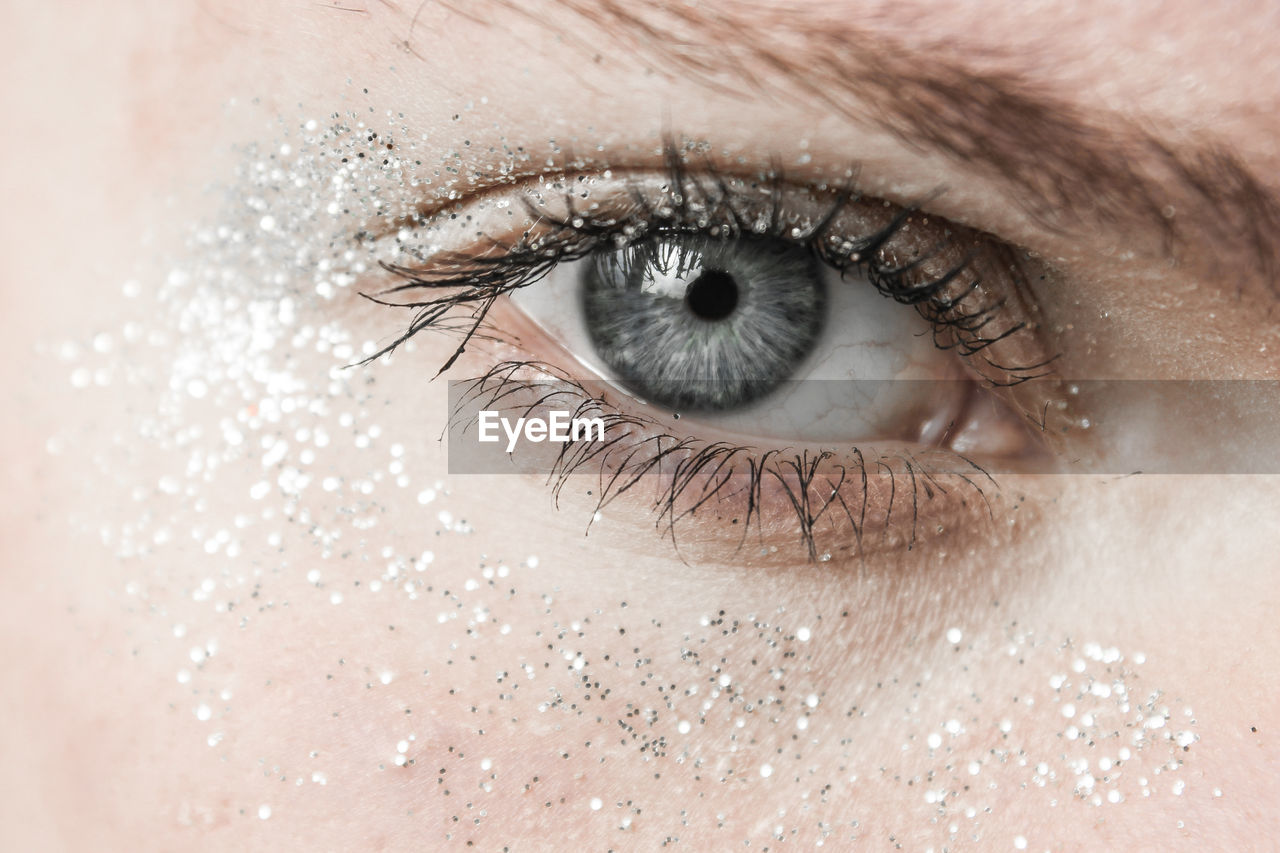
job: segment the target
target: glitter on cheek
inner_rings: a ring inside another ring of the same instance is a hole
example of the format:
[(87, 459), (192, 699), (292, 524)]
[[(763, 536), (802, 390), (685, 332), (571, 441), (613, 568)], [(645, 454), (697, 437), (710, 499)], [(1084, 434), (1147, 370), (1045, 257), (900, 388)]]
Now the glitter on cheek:
[[(363, 611), (372, 595), (401, 608), (432, 593), (447, 548), (422, 549), (434, 532), (466, 540), (475, 528), (453, 505), (434, 442), (425, 442), (414, 411), (437, 402), (394, 393), (375, 380), (395, 359), (355, 368), (400, 321), (381, 310), (370, 334), (357, 331), (370, 310), (353, 297), (358, 283), (380, 272), (366, 227), (416, 214), (428, 187), (457, 180), (428, 165), (418, 139), (370, 131), (356, 112), (279, 125), (288, 143), (243, 146), (237, 179), (221, 189), (221, 213), (192, 227), (185, 247), (158, 273), (129, 278), (121, 287), (128, 313), (116, 326), (50, 347), (72, 388), (91, 406), (120, 414), (122, 426), (95, 443), (68, 426), (44, 442), (50, 456), (92, 453), (80, 467), (99, 476), (97, 495), (122, 495), (117, 507), (88, 502), (74, 512), (71, 526), (101, 542), (134, 576), (122, 585), (124, 608), (154, 627), (172, 691), (162, 702), (189, 710), (190, 738), (226, 761), (261, 731), (252, 715), (276, 685), (312, 675), (286, 666), (262, 653), (257, 645), (286, 614), (309, 614), (310, 630), (325, 639), (323, 609)], [(295, 781), (327, 785), (333, 772), (310, 764), (330, 760), (317, 749), (309, 759), (282, 753), (256, 756), (266, 766), (288, 765)], [(386, 523), (407, 505), (430, 505), (435, 524), (409, 536)], [(390, 691), (418, 677), (395, 666), (374, 670), (373, 684)], [(132, 402), (126, 407), (99, 407), (108, 386)], [(271, 817), (272, 806), (238, 802), (237, 813)], [(421, 371), (403, 371), (398, 384), (421, 386)], [(396, 763), (411, 768), (414, 758), (400, 749)], [(490, 579), (507, 579), (505, 564)]]
[[(1178, 773), (1199, 741), (1191, 711), (1138, 676), (1146, 657), (1097, 644), (1051, 643), (1019, 630), (1001, 647), (978, 624), (930, 628), (934, 654), (872, 660), (857, 657), (857, 630), (828, 596), (801, 617), (779, 604), (699, 601), (700, 613), (683, 618), (672, 593), (634, 580), (645, 601), (608, 600), (595, 554), (569, 567), (557, 541), (497, 541), (469, 512), (465, 488), (444, 476), (438, 447), (422, 438), (425, 391), (413, 344), (365, 369), (350, 364), (379, 350), (386, 326), (365, 330), (352, 292), (377, 271), (378, 246), (359, 234), (416, 214), (426, 185), (448, 194), (450, 161), (437, 165), (409, 133), (371, 130), (357, 113), (284, 124), (287, 141), (248, 147), (221, 220), (196, 226), (186, 251), (159, 280), (131, 279), (121, 287), (139, 315), (55, 350), (71, 387), (86, 394), (127, 387), (149, 400), (97, 467), (138, 512), (121, 523), (85, 513), (78, 522), (137, 572), (124, 589), (125, 606), (154, 621), (166, 684), (160, 701), (180, 710), (184, 734), (215, 760), (262, 773), (261, 790), (236, 791), (241, 813), (284, 824), (294, 811), (286, 797), (358, 796), (382, 817), (424, 814), (449, 825), (448, 841), (553, 821), (609, 821), (616, 832), (666, 843), (691, 826), (695, 836), (753, 848), (784, 839), (832, 846), (881, 837), (937, 838), (939, 846), (973, 839), (1021, 849), (1050, 842), (1029, 831), (996, 833), (997, 820), (1046, 808), (1098, 808), (1191, 791)], [(1025, 683), (1026, 661), (1044, 665), (1025, 692), (982, 694), (974, 684)], [(77, 435), (54, 435), (46, 443), (51, 454), (72, 452)], [(865, 807), (868, 790), (895, 808)], [(386, 782), (380, 787), (358, 788), (373, 773)], [(668, 783), (689, 794), (673, 804)], [(392, 244), (419, 239), (396, 231)], [(949, 681), (943, 671), (975, 673)]]

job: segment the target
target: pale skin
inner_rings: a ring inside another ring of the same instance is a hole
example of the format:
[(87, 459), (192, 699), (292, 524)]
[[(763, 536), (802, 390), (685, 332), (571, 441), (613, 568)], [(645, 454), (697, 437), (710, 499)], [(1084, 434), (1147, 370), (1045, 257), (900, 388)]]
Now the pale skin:
[[(69, 3), (17, 7), (4, 37), (6, 138), (1, 421), (5, 444), (0, 833), (4, 849), (450, 849), (652, 849), (671, 837), (693, 850), (796, 843), (906, 847), (1246, 849), (1273, 837), (1280, 756), (1277, 481), (1274, 476), (1018, 477), (1001, 490), (996, 527), (958, 531), (942, 544), (823, 567), (797, 556), (746, 570), (709, 526), (689, 531), (697, 547), (680, 559), (640, 505), (620, 504), (583, 538), (590, 504), (571, 494), (556, 508), (539, 478), (445, 476), (445, 388), (427, 381), (458, 341), (424, 334), (365, 388), (385, 445), (400, 443), (411, 488), (374, 494), (381, 516), (372, 533), (346, 531), (340, 559), (325, 556), (311, 525), (268, 519), (233, 553), (206, 554), (193, 530), (232, 528), (237, 514), (262, 515), (248, 492), (263, 475), (262, 453), (234, 458), (210, 483), (185, 477), (186, 453), (139, 438), (138, 419), (156, 410), (165, 380), (74, 389), (58, 345), (117, 336), (89, 365), (123, 368), (118, 329), (159, 315), (153, 288), (171, 263), (205, 263), (184, 241), (195, 222), (217, 223), (223, 198), (203, 188), (233, 182), (245, 145), (278, 146), (277, 126), (352, 111), (407, 128), (424, 163), (452, 165), (462, 192), (492, 146), (596, 145), (632, 169), (654, 166), (653, 143), (669, 130), (757, 160), (795, 164), (793, 175), (834, 174), (857, 161), (863, 191), (900, 204), (933, 193), (928, 210), (1054, 260), (1063, 277), (1050, 309), (1074, 330), (1058, 343), (1078, 376), (1277, 379), (1274, 281), (1179, 202), (1183, 239), (1172, 265), (1158, 238), (1132, 222), (1073, 217), (1050, 228), (988, 169), (886, 128), (854, 99), (837, 112), (765, 72), (769, 91), (709, 85), (552, 3), (526, 17), (490, 10), (471, 18), (440, 7), (161, 3), (100, 10)], [(1232, 15), (1199, 3), (1164, 9), (1054, 3), (1026, 19), (1013, 4), (831, 4), (873, 41), (1026, 78), (1117, 136), (1138, 125), (1172, 146), (1211, 135), (1275, 193), (1280, 164), (1275, 10)], [(357, 342), (395, 335), (399, 316), (348, 297), (297, 307), (310, 321), (340, 321)], [(173, 546), (125, 559), (117, 535), (144, 515), (157, 482), (178, 474), (180, 499), (153, 504), (175, 533)], [(521, 330), (520, 344), (477, 343), (454, 368), (460, 379), (514, 354), (549, 360), (558, 353), (502, 306), (495, 320)], [(417, 595), (366, 591), (387, 560), (384, 554), (434, 554)], [(1133, 706), (1122, 712), (1110, 693), (1062, 694), (1056, 676), (1126, 684)], [(356, 448), (342, 444), (314, 475), (358, 478), (369, 466)], [(1210, 432), (1188, 419), (1188, 436), (1270, 454), (1265, 435)], [(1131, 724), (1155, 692), (1169, 719), (1135, 746)], [(161, 344), (131, 353), (132, 366), (166, 377), (176, 351)], [(194, 406), (185, 418), (215, 437), (227, 412)], [(297, 373), (324, 377), (333, 360), (312, 350), (298, 355)], [(334, 529), (347, 518), (321, 500), (309, 522)], [(475, 531), (440, 533), (442, 508)], [(755, 14), (786, 19), (782, 4), (763, 3)], [(438, 497), (425, 507), (414, 496), (439, 480)], [(188, 652), (216, 639), (207, 661)]]

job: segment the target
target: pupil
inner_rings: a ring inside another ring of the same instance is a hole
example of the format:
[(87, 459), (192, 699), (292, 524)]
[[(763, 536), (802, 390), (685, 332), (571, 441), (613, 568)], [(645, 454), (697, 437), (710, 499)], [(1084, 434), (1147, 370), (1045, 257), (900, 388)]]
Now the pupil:
[(731, 314), (737, 306), (739, 297), (737, 284), (731, 275), (721, 270), (705, 269), (688, 287), (685, 294), (685, 302), (689, 309), (699, 318), (710, 321), (722, 320)]

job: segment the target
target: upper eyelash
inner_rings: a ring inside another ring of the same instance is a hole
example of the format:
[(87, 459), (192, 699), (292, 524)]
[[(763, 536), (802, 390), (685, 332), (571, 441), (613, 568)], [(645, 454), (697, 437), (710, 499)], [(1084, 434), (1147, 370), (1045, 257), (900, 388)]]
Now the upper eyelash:
[[(602, 248), (619, 249), (668, 232), (707, 232), (712, 221), (727, 240), (744, 233), (785, 240), (808, 248), (823, 263), (842, 273), (858, 272), (883, 295), (915, 308), (931, 325), (935, 346), (954, 350), (971, 361), (978, 356), (990, 371), (979, 371), (992, 385), (1011, 385), (1047, 375), (1054, 357), (1029, 364), (1004, 365), (985, 356), (987, 348), (1018, 333), (1026, 326), (1023, 321), (1002, 322), (1005, 297), (973, 306), (968, 304), (982, 280), (972, 269), (973, 254), (931, 278), (918, 277), (927, 260), (948, 247), (944, 244), (893, 267), (879, 254), (919, 211), (916, 205), (901, 208), (884, 227), (854, 239), (828, 232), (845, 206), (861, 198), (852, 180), (837, 190), (829, 208), (801, 233), (785, 216), (782, 193), (792, 186), (777, 167), (761, 179), (771, 198), (765, 221), (747, 222), (727, 182), (733, 178), (706, 164), (693, 172), (672, 143), (666, 145), (667, 178), (660, 207), (654, 204), (633, 184), (630, 195), (631, 208), (621, 214), (578, 210), (572, 185), (562, 191), (566, 215), (553, 217), (524, 197), (530, 216), (547, 231), (531, 241), (529, 230), (511, 244), (495, 238), (469, 252), (435, 253), (420, 267), (381, 261), (382, 266), (405, 282), (364, 297), (376, 303), (415, 311), (408, 328), (364, 361), (386, 355), (423, 330), (437, 328), (460, 308), (471, 307), (471, 317), (462, 324), (459, 345), (437, 371), (437, 376), (450, 368), (463, 353), (499, 297), (540, 280), (555, 265), (591, 255)], [(996, 240), (983, 247), (1020, 285), (1019, 267), (1012, 252)], [(394, 296), (419, 291), (445, 293), (425, 299), (395, 300)]]

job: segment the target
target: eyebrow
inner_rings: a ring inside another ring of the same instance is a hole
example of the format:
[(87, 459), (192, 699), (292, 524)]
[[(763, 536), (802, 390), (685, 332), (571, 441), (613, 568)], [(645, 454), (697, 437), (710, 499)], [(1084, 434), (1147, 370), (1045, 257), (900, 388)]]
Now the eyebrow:
[[(1043, 227), (1065, 233), (1090, 223), (1111, 227), (1137, 227), (1157, 238), (1160, 253), (1177, 260), (1200, 254), (1259, 275), (1275, 291), (1280, 270), (1280, 193), (1265, 184), (1228, 143), (1207, 136), (1173, 143), (1136, 120), (1105, 110), (1089, 111), (1026, 76), (970, 68), (951, 60), (907, 49), (858, 28), (849, 16), (822, 15), (800, 9), (772, 10), (760, 4), (622, 2), (618, 0), (555, 0), (555, 5), (572, 12), (648, 60), (652, 71), (671, 77), (691, 77), (705, 87), (741, 95), (743, 89), (774, 95), (801, 93), (817, 105), (856, 120), (869, 121), (916, 149), (931, 149), (1012, 190), (1024, 210)], [(488, 0), (492, 4), (546, 27), (551, 24), (519, 0)], [(579, 41), (587, 56), (595, 52), (590, 39), (555, 30), (564, 39)], [(477, 20), (476, 4), (469, 4), (461, 13)]]

